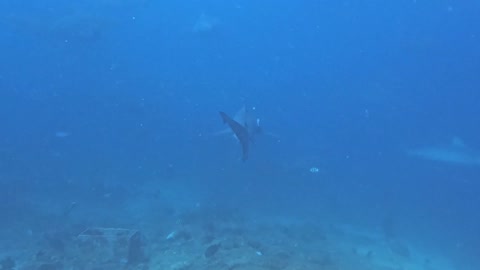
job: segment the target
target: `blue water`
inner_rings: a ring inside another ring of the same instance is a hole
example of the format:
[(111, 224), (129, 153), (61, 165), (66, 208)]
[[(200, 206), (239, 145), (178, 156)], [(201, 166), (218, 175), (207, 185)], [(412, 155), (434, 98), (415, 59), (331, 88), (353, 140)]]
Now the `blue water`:
[[(105, 194), (112, 194), (118, 204), (130, 196), (128, 190), (152, 181), (189, 190), (193, 194), (212, 193), (201, 204), (222, 204), (241, 209), (248, 213), (328, 217), (376, 229), (387, 219), (394, 219), (398, 234), (411, 235), (440, 246), (478, 267), (480, 215), (480, 167), (408, 156), (405, 151), (415, 147), (448, 145), (455, 136), (480, 158), (480, 75), (480, 3), (476, 1), (271, 1), (145, 1), (62, 1), (8, 0), (0, 2), (0, 108), (1, 122), (0, 153), (1, 213), (4, 227), (27, 222), (24, 217), (43, 213), (40, 206), (87, 202), (89, 206), (104, 205)], [(241, 162), (240, 145), (230, 136), (215, 136), (216, 132), (225, 128), (217, 112), (224, 111), (231, 115), (244, 105), (254, 106), (265, 132), (252, 145), (249, 161)], [(310, 167), (319, 167), (319, 173), (310, 173)]]

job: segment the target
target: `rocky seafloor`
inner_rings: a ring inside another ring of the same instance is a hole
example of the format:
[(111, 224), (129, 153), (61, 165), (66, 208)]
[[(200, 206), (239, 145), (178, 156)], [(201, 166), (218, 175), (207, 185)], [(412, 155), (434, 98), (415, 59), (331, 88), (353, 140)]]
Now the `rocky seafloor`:
[[(70, 219), (60, 222), (45, 221), (32, 229), (19, 223), (15, 226), (1, 232), (2, 238), (0, 270), (97, 270), (130, 269), (187, 270), (191, 269), (254, 270), (383, 270), (437, 270), (458, 269), (443, 257), (429, 254), (401, 239), (386, 237), (383, 232), (372, 230), (362, 230), (355, 227), (337, 223), (283, 217), (247, 216), (238, 211), (225, 209), (219, 210), (214, 208), (208, 209), (195, 208), (178, 212), (164, 213), (155, 218), (137, 220), (117, 227), (95, 226), (94, 222), (81, 222)], [(98, 222), (104, 225), (110, 222), (106, 221)], [(111, 224), (119, 224), (112, 219)]]

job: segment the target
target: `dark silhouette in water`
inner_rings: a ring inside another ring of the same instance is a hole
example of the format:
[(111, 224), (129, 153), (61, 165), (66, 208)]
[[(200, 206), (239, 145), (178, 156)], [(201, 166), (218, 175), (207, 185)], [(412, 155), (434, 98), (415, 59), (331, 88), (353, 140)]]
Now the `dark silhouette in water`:
[(210, 245), (206, 250), (205, 249), (204, 255), (206, 259), (213, 257), (219, 250), (221, 246), (221, 244), (219, 243), (215, 244)]
[(222, 117), (224, 123), (228, 124), (228, 125), (242, 145), (242, 161), (246, 161), (248, 159), (249, 145), (249, 133), (246, 127), (234, 120), (225, 113), (224, 112), (220, 112), (220, 116)]

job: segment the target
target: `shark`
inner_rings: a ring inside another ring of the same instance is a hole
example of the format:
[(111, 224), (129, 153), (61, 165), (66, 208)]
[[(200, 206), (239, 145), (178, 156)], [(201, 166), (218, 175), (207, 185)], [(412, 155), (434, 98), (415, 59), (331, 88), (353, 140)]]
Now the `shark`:
[(220, 132), (219, 134), (233, 132), (233, 133), (240, 143), (242, 148), (242, 161), (247, 161), (249, 154), (249, 150), (250, 144), (254, 142), (255, 137), (262, 132), (260, 125), (260, 119), (255, 117), (253, 113), (256, 107), (248, 108), (244, 105), (235, 115), (233, 118), (228, 115), (222, 111), (219, 112), (224, 124), (228, 125), (229, 128), (225, 131)]
[(472, 166), (480, 166), (480, 153), (472, 149), (465, 145), (461, 139), (455, 136), (450, 144), (451, 145), (432, 147), (427, 147), (415, 149), (410, 149), (406, 151), (408, 155), (423, 159), (428, 160), (439, 162), (448, 163), (457, 165)]

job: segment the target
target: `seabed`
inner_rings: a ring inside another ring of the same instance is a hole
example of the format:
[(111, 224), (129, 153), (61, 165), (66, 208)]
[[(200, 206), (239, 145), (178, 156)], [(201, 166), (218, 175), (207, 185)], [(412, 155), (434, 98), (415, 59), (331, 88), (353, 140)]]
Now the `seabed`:
[(443, 254), (434, 253), (419, 242), (401, 237), (388, 237), (380, 228), (364, 228), (326, 218), (322, 220), (302, 217), (269, 216), (259, 213), (253, 214), (214, 205), (206, 206), (186, 202), (180, 207), (163, 207), (155, 196), (140, 195), (121, 204), (117, 203), (87, 206), (88, 202), (78, 202), (78, 208), (66, 213), (60, 207), (41, 205), (42, 209), (48, 209), (13, 219), (4, 220), (0, 234), (2, 244), (0, 248), (0, 270), (105, 270), (124, 269), (187, 270), (191, 269), (226, 270), (446, 270), (465, 269)]

